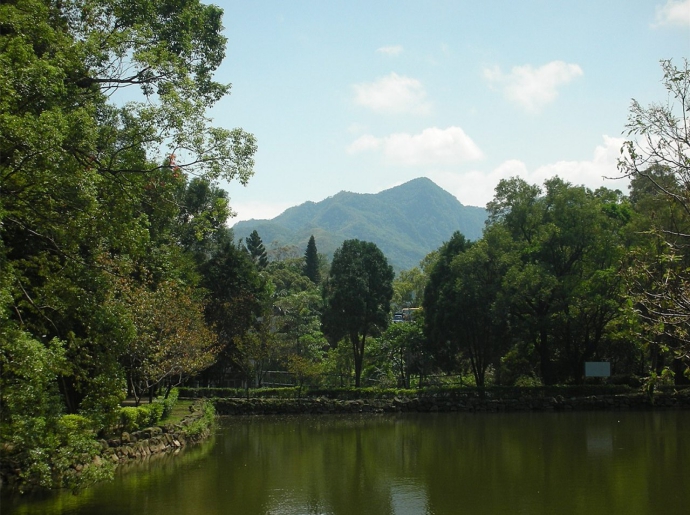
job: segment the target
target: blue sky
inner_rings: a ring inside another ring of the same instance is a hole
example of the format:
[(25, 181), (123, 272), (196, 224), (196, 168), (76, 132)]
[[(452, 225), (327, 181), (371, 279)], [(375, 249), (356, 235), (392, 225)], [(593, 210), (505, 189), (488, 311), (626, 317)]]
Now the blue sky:
[(259, 1), (249, 2), (216, 1), (225, 10), (224, 23), (228, 44), (226, 58), (216, 78), (233, 84), (232, 93), (211, 110), (215, 125), (244, 128), (258, 139), (255, 173), (248, 186), (224, 183), (237, 216), (232, 222), (253, 218), (273, 218), (287, 208), (308, 201), (320, 201), (342, 190), (372, 194), (421, 176), (428, 177), (467, 205), (486, 205), (499, 179), (518, 176), (538, 185), (553, 175), (594, 188), (601, 185), (626, 190), (626, 182), (602, 179), (616, 175), (616, 164), (632, 97), (644, 104), (666, 100), (659, 60), (690, 58), (690, 0), (476, 1)]

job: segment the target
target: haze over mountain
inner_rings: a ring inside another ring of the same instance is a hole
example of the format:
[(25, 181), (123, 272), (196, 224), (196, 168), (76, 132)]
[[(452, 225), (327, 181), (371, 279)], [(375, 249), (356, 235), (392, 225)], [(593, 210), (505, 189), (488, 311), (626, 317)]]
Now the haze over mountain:
[(285, 246), (293, 245), (301, 249), (305, 249), (310, 236), (314, 235), (318, 251), (330, 257), (344, 240), (353, 238), (376, 243), (396, 270), (404, 270), (417, 266), (424, 257), (450, 238), (454, 231), (459, 231), (472, 240), (480, 239), (487, 215), (485, 208), (463, 205), (452, 195), (427, 178), (419, 178), (376, 194), (360, 194), (343, 191), (320, 202), (309, 202), (290, 208), (271, 220), (251, 220), (237, 222), (233, 227), (235, 239), (246, 238), (253, 230), (257, 231), (267, 248), (272, 245)]

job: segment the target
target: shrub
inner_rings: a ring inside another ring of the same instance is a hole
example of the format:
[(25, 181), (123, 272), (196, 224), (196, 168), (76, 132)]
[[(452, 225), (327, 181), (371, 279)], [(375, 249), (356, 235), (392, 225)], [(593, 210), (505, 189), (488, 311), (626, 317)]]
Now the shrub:
[(138, 418), (138, 408), (132, 407), (123, 407), (120, 411), (120, 426), (122, 431), (126, 432), (130, 432), (135, 431), (139, 429)]
[(162, 405), (163, 409), (162, 414), (160, 418), (161, 420), (166, 418), (169, 416), (177, 402), (179, 394), (179, 390), (176, 388), (172, 388), (168, 394), (167, 398), (157, 398), (154, 403)]
[(212, 402), (206, 399), (201, 407), (203, 415), (188, 426), (185, 432), (188, 437), (194, 438), (200, 435), (205, 430), (213, 425), (215, 418), (215, 409)]

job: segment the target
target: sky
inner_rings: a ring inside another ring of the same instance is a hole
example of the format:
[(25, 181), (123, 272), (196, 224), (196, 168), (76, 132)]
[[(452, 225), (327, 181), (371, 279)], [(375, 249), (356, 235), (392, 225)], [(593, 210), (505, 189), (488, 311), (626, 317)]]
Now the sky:
[(672, 59), (677, 65), (690, 56), (690, 0), (649, 0), (393, 1), (215, 0), (225, 11), (226, 58), (215, 76), (218, 81), (232, 84), (232, 92), (209, 112), (216, 125), (228, 128), (241, 127), (258, 138), (254, 175), (246, 187), (234, 182), (220, 184), (229, 192), (231, 207), (238, 214), (230, 221), (273, 218), (290, 207), (309, 201), (318, 202), (339, 192), (376, 193), (419, 177), (427, 177), (458, 198), (463, 205), (486, 206), (500, 179), (518, 176), (536, 185), (556, 175), (573, 184), (627, 190), (627, 181), (617, 178), (617, 165), (632, 98), (644, 105), (667, 101), (659, 60)]

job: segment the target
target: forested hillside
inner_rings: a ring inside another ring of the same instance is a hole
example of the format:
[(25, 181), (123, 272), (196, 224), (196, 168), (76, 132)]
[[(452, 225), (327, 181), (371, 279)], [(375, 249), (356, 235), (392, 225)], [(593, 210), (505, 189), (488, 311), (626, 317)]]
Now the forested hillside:
[(233, 228), (236, 238), (245, 238), (255, 229), (267, 245), (305, 247), (310, 236), (314, 235), (319, 244), (319, 251), (329, 257), (344, 240), (353, 238), (376, 243), (397, 270), (413, 268), (429, 253), (450, 237), (454, 231), (459, 231), (472, 241), (481, 237), (487, 215), (484, 208), (463, 205), (453, 196), (426, 178), (419, 178), (376, 194), (362, 194), (341, 192), (318, 203), (310, 202), (289, 209), (272, 220), (256, 220), (237, 222)]

